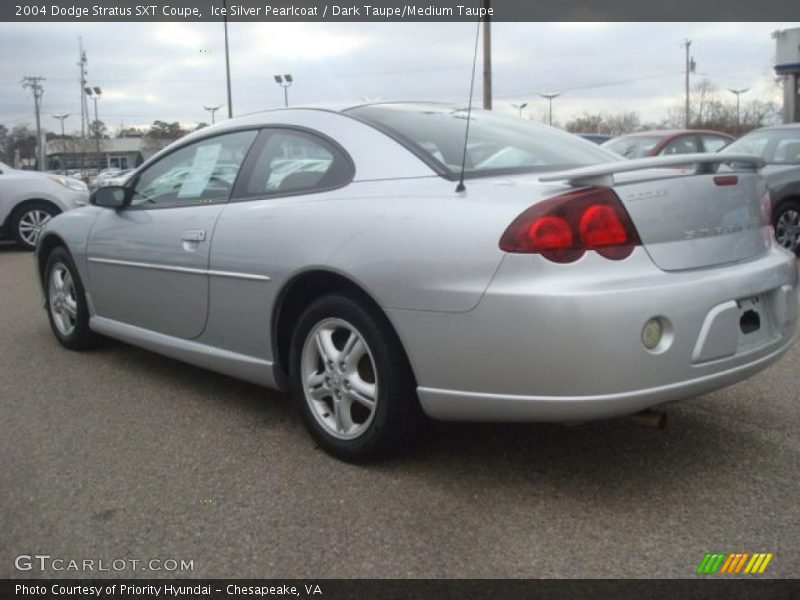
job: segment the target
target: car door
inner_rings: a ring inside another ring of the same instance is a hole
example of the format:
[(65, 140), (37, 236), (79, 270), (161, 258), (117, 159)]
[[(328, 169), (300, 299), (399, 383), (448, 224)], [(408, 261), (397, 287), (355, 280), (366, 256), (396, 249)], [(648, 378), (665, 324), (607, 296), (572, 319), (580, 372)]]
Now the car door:
[(209, 269), (226, 276), (212, 276), (210, 280), (210, 308), (207, 328), (203, 335), (204, 343), (250, 356), (267, 357), (270, 352), (269, 321), (274, 295), (287, 270), (303, 264), (304, 230), (303, 223), (315, 215), (314, 205), (319, 202), (332, 201), (346, 193), (346, 186), (354, 177), (354, 166), (348, 154), (331, 139), (310, 130), (272, 126), (264, 129), (255, 143), (239, 176), (232, 200), (225, 206), (215, 229)]
[(208, 268), (210, 243), (216, 221), (233, 188), (238, 171), (258, 132), (250, 130), (212, 136), (180, 147), (146, 168), (129, 185), (129, 202), (120, 210), (103, 210), (90, 233), (87, 256), (91, 298), (95, 312), (99, 316), (172, 336), (189, 339), (199, 336), (204, 329), (208, 310)]

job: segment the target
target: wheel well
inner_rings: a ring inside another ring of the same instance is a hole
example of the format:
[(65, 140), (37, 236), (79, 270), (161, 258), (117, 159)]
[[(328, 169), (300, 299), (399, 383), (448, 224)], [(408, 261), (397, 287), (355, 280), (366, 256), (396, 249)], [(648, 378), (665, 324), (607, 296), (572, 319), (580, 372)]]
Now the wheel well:
[(380, 312), (391, 326), (388, 318), (375, 300), (357, 284), (343, 276), (329, 271), (317, 270), (298, 275), (287, 283), (278, 295), (273, 312), (271, 325), (275, 375), (277, 384), (284, 390), (288, 385), (288, 368), (291, 339), (296, 324), (305, 309), (315, 300), (324, 294), (342, 292), (354, 298), (369, 304)]
[(66, 243), (58, 236), (54, 234), (50, 234), (41, 239), (37, 252), (37, 261), (38, 271), (41, 279), (44, 281), (44, 269), (50, 253), (57, 247), (61, 246), (66, 247)]
[(780, 199), (780, 200), (775, 206), (773, 212), (773, 220), (774, 216), (778, 212), (781, 207), (788, 202), (794, 202), (800, 204), (800, 195), (790, 195), (785, 197)]
[(63, 211), (57, 204), (49, 200), (38, 198), (31, 198), (21, 202), (14, 207), (8, 217), (7, 224), (11, 224), (19, 213), (27, 206), (33, 204), (46, 204), (50, 206), (59, 214)]

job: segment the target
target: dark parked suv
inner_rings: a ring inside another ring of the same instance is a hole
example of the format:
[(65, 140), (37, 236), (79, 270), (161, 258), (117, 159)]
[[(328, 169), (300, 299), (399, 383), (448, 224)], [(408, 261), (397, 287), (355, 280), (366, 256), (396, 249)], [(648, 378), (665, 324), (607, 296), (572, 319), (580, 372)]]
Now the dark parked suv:
[(782, 246), (800, 255), (800, 123), (758, 129), (744, 136), (723, 149), (723, 153), (753, 154), (762, 157), (767, 164), (762, 170), (770, 192), (772, 207), (772, 219), (777, 240)]

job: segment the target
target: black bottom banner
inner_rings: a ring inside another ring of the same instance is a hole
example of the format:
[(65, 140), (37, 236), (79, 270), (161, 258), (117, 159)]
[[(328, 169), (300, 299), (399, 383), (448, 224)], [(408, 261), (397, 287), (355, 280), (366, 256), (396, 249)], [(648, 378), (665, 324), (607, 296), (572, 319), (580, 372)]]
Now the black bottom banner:
[(214, 600), (236, 598), (318, 598), (322, 600), (354, 600), (380, 598), (393, 600), (440, 599), (560, 598), (601, 599), (645, 598), (761, 600), (800, 599), (800, 580), (735, 579), (649, 580), (640, 579), (622, 580), (506, 580), (484, 579), (350, 580), (329, 579), (311, 580), (147, 580), (143, 579), (131, 580), (98, 579), (90, 580), (7, 580), (0, 581), (0, 598), (64, 600), (90, 598), (140, 600), (148, 599)]

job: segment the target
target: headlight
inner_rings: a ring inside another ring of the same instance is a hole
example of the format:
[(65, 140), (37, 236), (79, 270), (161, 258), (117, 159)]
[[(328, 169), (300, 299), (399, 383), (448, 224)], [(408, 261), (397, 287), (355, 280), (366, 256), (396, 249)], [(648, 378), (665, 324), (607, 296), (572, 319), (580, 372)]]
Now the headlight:
[(73, 191), (84, 192), (88, 191), (87, 187), (82, 181), (72, 178), (65, 177), (59, 176), (51, 176), (50, 179), (59, 184)]

